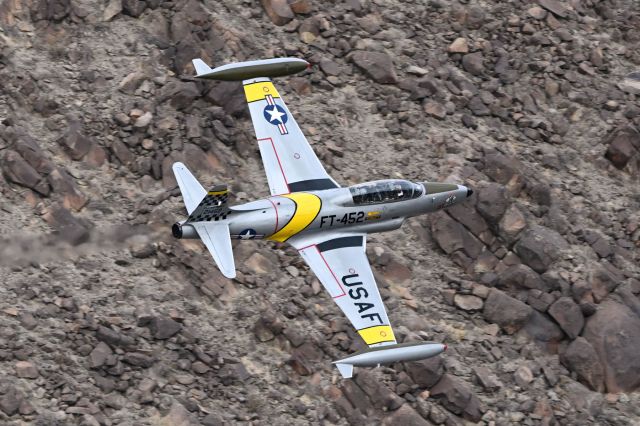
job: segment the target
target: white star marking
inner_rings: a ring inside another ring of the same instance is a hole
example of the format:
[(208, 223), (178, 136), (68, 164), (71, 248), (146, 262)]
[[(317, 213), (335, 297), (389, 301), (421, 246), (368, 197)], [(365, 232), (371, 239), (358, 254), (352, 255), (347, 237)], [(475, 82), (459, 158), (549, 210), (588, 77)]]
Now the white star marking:
[(248, 229), (245, 233), (241, 233), (240, 235), (240, 239), (245, 240), (251, 239), (253, 236), (249, 230)]
[(267, 110), (267, 113), (269, 113), (271, 117), (269, 121), (271, 122), (276, 121), (281, 121), (281, 117), (285, 115), (285, 113), (281, 112), (279, 112), (277, 108), (274, 106), (272, 110)]

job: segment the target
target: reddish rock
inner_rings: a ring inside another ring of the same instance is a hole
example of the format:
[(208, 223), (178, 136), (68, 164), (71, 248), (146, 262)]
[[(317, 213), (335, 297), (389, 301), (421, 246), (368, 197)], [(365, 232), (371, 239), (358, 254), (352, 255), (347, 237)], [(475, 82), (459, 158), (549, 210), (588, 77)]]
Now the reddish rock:
[(265, 11), (273, 23), (278, 26), (282, 26), (290, 22), (295, 16), (290, 5), (287, 0), (261, 0), (262, 5)]
[(31, 379), (35, 379), (39, 377), (39, 373), (37, 367), (32, 363), (28, 361), (18, 361), (15, 365), (16, 373), (18, 377), (23, 378)]
[(587, 319), (582, 336), (593, 346), (604, 369), (604, 378), (606, 390), (611, 393), (620, 392), (632, 392), (640, 387), (640, 333), (640, 318), (628, 307), (612, 300), (607, 300), (600, 304), (596, 313)]
[(634, 156), (636, 157), (640, 156), (640, 133), (635, 129), (631, 127), (625, 127), (616, 131), (609, 137), (608, 146), (605, 156), (614, 166), (622, 170)]
[(592, 389), (599, 392), (604, 391), (604, 373), (602, 365), (594, 348), (584, 337), (577, 337), (567, 348), (560, 358), (562, 363), (571, 370), (576, 372), (580, 381), (586, 384)]

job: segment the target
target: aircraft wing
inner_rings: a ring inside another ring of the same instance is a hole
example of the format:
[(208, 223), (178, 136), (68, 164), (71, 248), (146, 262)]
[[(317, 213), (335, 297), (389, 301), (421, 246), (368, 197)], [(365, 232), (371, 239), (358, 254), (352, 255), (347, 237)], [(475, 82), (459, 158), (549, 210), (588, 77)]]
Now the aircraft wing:
[(244, 89), (270, 189), (271, 195), (287, 194), (292, 192), (318, 190), (340, 187), (327, 173), (309, 144), (272, 82), (267, 78), (256, 78), (243, 81)]
[(366, 244), (366, 234), (344, 234), (332, 233), (314, 237), (294, 237), (289, 241), (298, 251), (316, 275), (330, 295), (356, 329), (367, 345), (376, 346), (395, 344), (396, 340), (379, 293), (365, 250)]

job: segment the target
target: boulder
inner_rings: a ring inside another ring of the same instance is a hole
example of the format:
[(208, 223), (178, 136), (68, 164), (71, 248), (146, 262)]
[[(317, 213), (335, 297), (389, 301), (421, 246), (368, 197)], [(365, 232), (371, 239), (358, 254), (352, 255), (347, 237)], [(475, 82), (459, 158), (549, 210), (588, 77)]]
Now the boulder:
[(43, 216), (43, 218), (55, 231), (63, 240), (73, 245), (77, 245), (88, 241), (90, 237), (88, 226), (85, 222), (80, 220), (75, 217), (64, 207), (57, 205), (52, 205), (47, 210)]
[(7, 416), (11, 416), (17, 413), (23, 401), (24, 396), (19, 390), (12, 386), (0, 399), (0, 408)]
[(577, 337), (567, 348), (560, 358), (562, 363), (568, 368), (576, 373), (580, 381), (584, 383), (594, 390), (600, 392), (604, 391), (604, 373), (602, 365), (594, 348), (584, 337)]
[(369, 398), (374, 406), (383, 409), (390, 410), (394, 410), (400, 407), (405, 401), (397, 395), (378, 379), (380, 378), (370, 370), (364, 369), (360, 369), (357, 374), (355, 380), (358, 385)]
[(245, 98), (241, 83), (231, 81), (229, 82), (223, 81), (213, 85), (204, 98), (223, 108), (227, 114), (238, 117), (246, 113), (247, 110)]
[(551, 264), (557, 259), (561, 252), (569, 247), (567, 241), (557, 232), (551, 229), (537, 225), (530, 225), (523, 233), (520, 239), (513, 249), (521, 260), (535, 271), (539, 273), (545, 272)]
[(394, 426), (398, 425), (409, 426), (428, 426), (431, 424), (422, 417), (408, 404), (405, 404), (397, 410), (386, 416), (383, 420), (381, 424), (384, 426)]
[(377, 82), (383, 84), (394, 84), (398, 82), (394, 65), (392, 59), (388, 54), (380, 52), (361, 51), (357, 51), (350, 56), (353, 63), (372, 79)]
[(634, 156), (640, 156), (640, 133), (635, 129), (631, 127), (625, 127), (615, 131), (609, 138), (608, 143), (608, 147), (605, 156), (616, 168), (623, 169)]
[(529, 267), (523, 264), (518, 264), (509, 267), (498, 274), (497, 286), (512, 290), (523, 289), (536, 289), (542, 291), (547, 291), (548, 287), (544, 280), (534, 271)]
[(627, 306), (611, 300), (607, 300), (600, 304), (595, 314), (588, 318), (582, 336), (593, 346), (604, 368), (604, 379), (606, 390), (611, 393), (622, 392), (631, 392), (640, 388), (640, 334), (640, 318)]
[(50, 195), (50, 187), (38, 172), (17, 152), (9, 149), (5, 154), (3, 159), (2, 166), (5, 176), (9, 181), (31, 189), (44, 196)]
[(471, 390), (467, 384), (459, 379), (449, 374), (445, 374), (441, 379), (430, 391), (431, 396), (440, 400), (441, 404), (448, 410), (457, 415), (461, 415), (466, 419), (475, 422), (479, 422), (482, 416), (483, 408), (481, 402)]
[(584, 318), (580, 307), (569, 297), (562, 297), (550, 306), (548, 312), (553, 317), (570, 339), (575, 339), (580, 333), (584, 325)]
[(193, 104), (194, 100), (200, 96), (200, 92), (194, 82), (186, 82), (171, 80), (160, 89), (158, 97), (158, 104), (169, 100), (171, 105), (178, 110), (183, 110), (188, 108)]
[(405, 369), (408, 375), (410, 376), (414, 383), (421, 387), (430, 388), (438, 382), (444, 373), (444, 363), (443, 358), (438, 356), (424, 360), (413, 362), (405, 363)]
[(21, 378), (34, 379), (38, 378), (40, 374), (36, 366), (32, 362), (26, 361), (18, 361), (15, 365), (16, 375)]
[(155, 339), (163, 340), (168, 339), (178, 333), (182, 328), (181, 324), (168, 317), (162, 316), (156, 316), (150, 321), (149, 325), (149, 329)]
[(483, 56), (481, 52), (477, 52), (464, 55), (462, 59), (462, 65), (465, 70), (466, 71), (473, 75), (478, 76), (482, 75), (485, 69), (484, 64)]
[(111, 349), (107, 344), (103, 342), (99, 342), (89, 355), (90, 367), (93, 368), (98, 368), (102, 366), (107, 363), (108, 359), (113, 355), (113, 351)]
[(292, 10), (288, 0), (261, 0), (262, 5), (265, 11), (273, 23), (278, 26), (282, 26), (285, 25), (295, 18), (293, 10)]
[(604, 398), (601, 393), (592, 391), (583, 385), (574, 381), (569, 381), (564, 388), (570, 406), (577, 411), (585, 412), (592, 416), (596, 416), (601, 413), (603, 408)]
[(449, 255), (461, 249), (465, 254), (471, 258), (477, 258), (483, 250), (484, 245), (462, 225), (444, 212), (439, 212), (431, 215), (431, 222), (433, 235), (436, 241), (443, 251)]
[(147, 2), (142, 0), (122, 0), (122, 9), (123, 13), (136, 18), (140, 16), (147, 7)]
[(509, 334), (513, 334), (525, 325), (530, 316), (532, 315), (533, 309), (522, 302), (509, 296), (501, 291), (494, 288), (490, 290), (489, 294), (485, 302), (483, 313), (487, 321), (495, 323), (501, 327)]
[(496, 182), (506, 186), (514, 196), (518, 194), (524, 185), (524, 179), (522, 174), (524, 170), (524, 165), (514, 158), (506, 156), (500, 153), (495, 152), (486, 154), (484, 158), (484, 163), (481, 171)]
[(515, 241), (519, 233), (528, 225), (525, 217), (521, 210), (515, 205), (511, 205), (503, 215), (498, 227), (500, 236), (504, 238), (507, 242), (511, 243)]
[(525, 333), (541, 347), (549, 353), (557, 353), (559, 345), (565, 336), (559, 326), (546, 315), (534, 310), (521, 331)]
[(471, 312), (481, 310), (483, 306), (483, 300), (479, 297), (472, 295), (456, 294), (453, 299), (454, 305), (460, 309)]
[(567, 18), (569, 15), (569, 9), (562, 3), (556, 0), (538, 0), (538, 4), (548, 11), (561, 18)]

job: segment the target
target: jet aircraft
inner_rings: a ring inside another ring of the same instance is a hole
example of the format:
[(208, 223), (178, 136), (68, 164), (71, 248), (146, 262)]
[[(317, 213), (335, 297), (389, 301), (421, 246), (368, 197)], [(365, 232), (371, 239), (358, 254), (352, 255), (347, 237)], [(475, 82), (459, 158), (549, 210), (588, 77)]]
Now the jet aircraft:
[(344, 378), (352, 378), (354, 366), (369, 366), (428, 358), (442, 353), (447, 345), (431, 342), (397, 343), (365, 252), (367, 234), (399, 229), (407, 218), (439, 210), (464, 201), (474, 192), (463, 185), (432, 182), (415, 182), (399, 179), (380, 180), (342, 187), (328, 174), (312, 149), (270, 78), (296, 73), (310, 66), (305, 60), (294, 58), (280, 58), (228, 64), (211, 70), (201, 59), (193, 59), (197, 79), (242, 81), (270, 190), (270, 197), (240, 205), (228, 206), (228, 186), (218, 184), (207, 192), (182, 163), (174, 163), (173, 168), (189, 217), (172, 226), (173, 237), (199, 239), (204, 243), (222, 273), (230, 279), (236, 276), (231, 240), (264, 239), (290, 244), (297, 250), (323, 285), (329, 295), (347, 317), (369, 348), (334, 363)]

